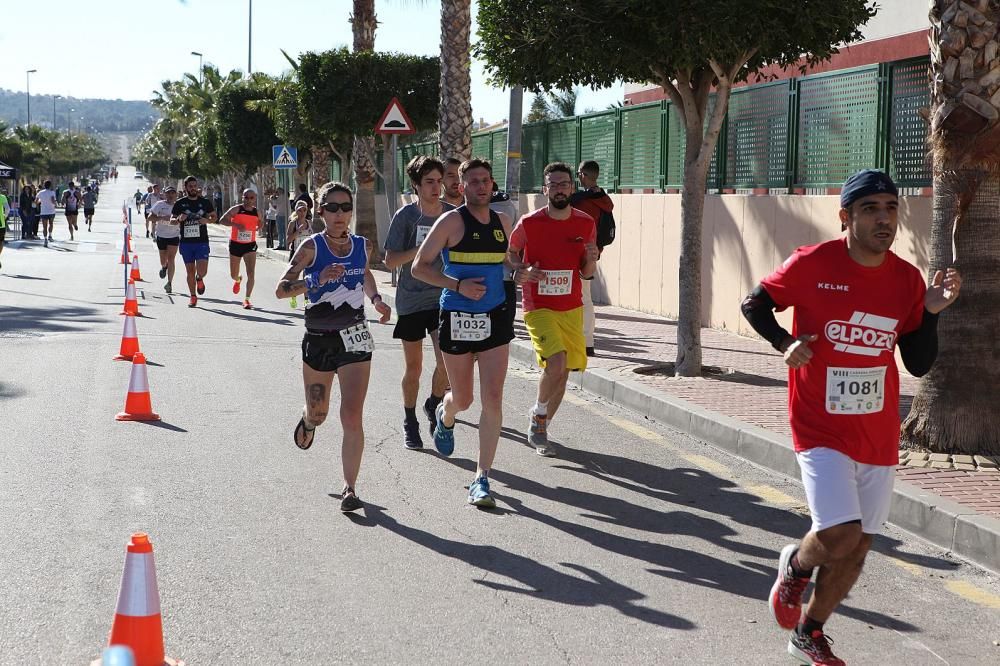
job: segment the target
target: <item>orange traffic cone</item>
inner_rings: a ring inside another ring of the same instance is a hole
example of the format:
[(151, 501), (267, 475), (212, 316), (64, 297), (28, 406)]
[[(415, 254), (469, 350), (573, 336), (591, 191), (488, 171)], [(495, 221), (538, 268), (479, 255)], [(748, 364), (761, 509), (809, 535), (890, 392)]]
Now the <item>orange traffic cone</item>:
[(123, 245), (122, 253), (120, 263), (124, 265), (130, 263), (128, 259), (128, 251), (129, 253), (128, 247), (127, 240)]
[(116, 415), (116, 420), (123, 421), (153, 421), (160, 420), (160, 416), (152, 411), (146, 368), (146, 361), (144, 355), (137, 350), (133, 356), (128, 391), (124, 411)]
[(128, 283), (123, 310), (120, 314), (123, 315), (142, 316), (138, 309), (134, 280), (130, 278)]
[(146, 533), (134, 533), (127, 545), (124, 569), (113, 623), (108, 644), (127, 646), (133, 653), (135, 666), (174, 666), (179, 663), (165, 655), (160, 603), (156, 578), (152, 544)]
[(137, 282), (142, 281), (140, 275), (139, 263), (137, 253), (132, 257), (130, 278)]
[(126, 315), (120, 347), (119, 355), (115, 356), (113, 360), (132, 360), (135, 354), (140, 352), (134, 316), (130, 315)]

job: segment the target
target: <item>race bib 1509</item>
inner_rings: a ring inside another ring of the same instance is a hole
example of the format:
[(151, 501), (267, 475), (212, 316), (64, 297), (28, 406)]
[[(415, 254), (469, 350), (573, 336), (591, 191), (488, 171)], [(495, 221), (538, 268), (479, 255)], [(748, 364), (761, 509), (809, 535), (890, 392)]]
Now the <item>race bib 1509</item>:
[(573, 270), (548, 270), (543, 272), (543, 277), (538, 283), (538, 295), (550, 295), (554, 296), (571, 294), (572, 290)]
[(825, 410), (830, 414), (857, 415), (880, 412), (883, 408), (884, 404), (886, 366), (864, 368), (851, 368), (829, 367), (827, 371)]

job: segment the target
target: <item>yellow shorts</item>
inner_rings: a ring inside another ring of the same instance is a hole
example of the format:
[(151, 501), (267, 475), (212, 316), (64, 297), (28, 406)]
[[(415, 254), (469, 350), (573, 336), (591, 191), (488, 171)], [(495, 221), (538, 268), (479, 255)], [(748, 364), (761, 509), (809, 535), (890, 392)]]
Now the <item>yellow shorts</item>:
[(566, 352), (567, 368), (571, 370), (585, 370), (587, 365), (586, 346), (583, 328), (583, 307), (567, 311), (556, 311), (548, 309), (538, 309), (524, 313), (524, 323), (530, 335), (539, 366), (544, 368), (547, 359), (561, 352)]

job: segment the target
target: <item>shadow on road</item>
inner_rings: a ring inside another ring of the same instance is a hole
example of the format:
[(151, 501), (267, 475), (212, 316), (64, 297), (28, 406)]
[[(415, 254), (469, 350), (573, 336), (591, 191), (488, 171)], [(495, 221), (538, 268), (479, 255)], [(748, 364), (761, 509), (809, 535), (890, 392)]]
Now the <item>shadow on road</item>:
[(11, 399), (19, 397), (26, 393), (24, 389), (15, 384), (4, 382), (0, 382), (0, 400)]
[(608, 606), (631, 618), (662, 627), (687, 630), (694, 629), (695, 625), (685, 618), (637, 605), (646, 595), (613, 581), (599, 572), (579, 564), (565, 562), (559, 563), (568, 573), (545, 565), (534, 560), (491, 545), (470, 544), (452, 540), (400, 523), (386, 513), (382, 507), (366, 503), (366, 520), (392, 533), (444, 556), (449, 557), (513, 582), (476, 578), (475, 583), (499, 592), (525, 595), (552, 602), (584, 607)]
[(160, 420), (162, 421), (134, 421), (137, 423), (171, 431), (185, 433), (189, 432), (185, 429), (167, 422)]
[(88, 329), (90, 324), (111, 321), (105, 316), (100, 316), (98, 308), (75, 305), (47, 305), (43, 307), (13, 306), (3, 308), (3, 315), (0, 319), (0, 332), (23, 332), (28, 331), (43, 332), (62, 332)]
[(51, 278), (37, 276), (33, 276), (18, 274), (0, 274), (0, 277), (4, 277), (14, 279), (28, 280), (49, 281)]
[(284, 318), (278, 319), (256, 316), (239, 312), (228, 311), (212, 308), (201, 308), (203, 311), (246, 321), (266, 323), (271, 323), (286, 326), (295, 325), (292, 321)]

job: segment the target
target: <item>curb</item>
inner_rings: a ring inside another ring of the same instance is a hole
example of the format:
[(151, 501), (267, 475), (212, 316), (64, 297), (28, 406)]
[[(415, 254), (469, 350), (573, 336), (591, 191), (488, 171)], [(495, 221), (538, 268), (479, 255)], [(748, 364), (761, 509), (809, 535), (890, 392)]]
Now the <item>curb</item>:
[[(726, 452), (800, 482), (800, 473), (790, 438), (703, 408), (678, 398), (657, 393), (638, 382), (596, 368), (570, 374), (570, 382), (581, 389), (654, 421), (667, 425), (704, 441)], [(1000, 521), (896, 479), (889, 522), (929, 542), (990, 571), (1000, 574)], [(515, 339), (510, 346), (510, 357), (526, 365), (535, 366), (534, 351), (529, 341)], [(384, 293), (383, 299), (394, 308), (394, 293)], [(285, 261), (273, 250), (264, 250), (266, 256)]]

